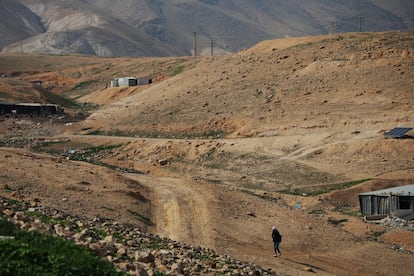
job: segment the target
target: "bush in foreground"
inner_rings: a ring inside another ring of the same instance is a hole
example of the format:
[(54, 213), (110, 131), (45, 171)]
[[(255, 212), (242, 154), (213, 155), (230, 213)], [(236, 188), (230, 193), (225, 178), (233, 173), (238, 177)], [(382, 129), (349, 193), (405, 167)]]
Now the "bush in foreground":
[(113, 264), (104, 260), (84, 247), (79, 246), (70, 241), (36, 232), (29, 232), (21, 230), (5, 219), (0, 219), (0, 234), (2, 238), (0, 241), (0, 275), (123, 275), (123, 273), (117, 272)]

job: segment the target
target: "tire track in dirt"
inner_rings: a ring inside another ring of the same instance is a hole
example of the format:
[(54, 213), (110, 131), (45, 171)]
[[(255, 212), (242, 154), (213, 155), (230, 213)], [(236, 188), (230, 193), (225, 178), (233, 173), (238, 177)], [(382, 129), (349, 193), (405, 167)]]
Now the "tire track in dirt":
[(151, 189), (153, 206), (152, 211), (152, 219), (155, 225), (153, 231), (157, 235), (170, 238), (174, 240), (196, 245), (202, 244), (206, 246), (212, 245), (214, 240), (211, 236), (211, 229), (209, 229), (210, 215), (208, 205), (210, 197), (186, 180), (177, 177), (169, 176), (139, 175), (129, 174), (128, 177), (138, 181), (143, 185)]

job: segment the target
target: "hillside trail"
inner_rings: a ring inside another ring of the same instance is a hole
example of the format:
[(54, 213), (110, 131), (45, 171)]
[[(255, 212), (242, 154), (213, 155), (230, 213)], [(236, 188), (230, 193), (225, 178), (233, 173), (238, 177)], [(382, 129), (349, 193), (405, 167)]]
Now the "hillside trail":
[(212, 230), (209, 223), (211, 221), (208, 204), (209, 204), (208, 198), (210, 195), (194, 186), (182, 179), (170, 176), (163, 176), (128, 174), (128, 177), (138, 181), (152, 190), (153, 199), (152, 197), (153, 207), (152, 212), (155, 226), (154, 233), (162, 237), (167, 237), (179, 241), (185, 240), (193, 244), (197, 244), (201, 241), (207, 245), (213, 245), (214, 241), (213, 237), (211, 236)]
[[(153, 197), (151, 199), (153, 203), (152, 216), (154, 224), (153, 234), (195, 246), (201, 246), (222, 251), (226, 247), (222, 242), (224, 238), (218, 239), (214, 237), (214, 234), (221, 231), (219, 224), (224, 224), (223, 218), (219, 213), (220, 207), (214, 197), (215, 192), (211, 190), (207, 190), (201, 185), (195, 185), (186, 179), (169, 175), (163, 176), (127, 174), (127, 177), (139, 182), (152, 190)], [(307, 262), (301, 258), (300, 252), (290, 252), (290, 250), (284, 250), (284, 256), (277, 258), (272, 257), (271, 241), (266, 244), (259, 241), (252, 240), (248, 243), (244, 240), (240, 226), (234, 227), (234, 231), (230, 235), (234, 238), (241, 237), (240, 240), (236, 240), (232, 241), (231, 251), (235, 252), (239, 252), (239, 256), (248, 258), (254, 256), (255, 261), (264, 268), (271, 268), (275, 271), (282, 271), (288, 275), (306, 275), (310, 272), (302, 270), (304, 266), (318, 272), (319, 275), (331, 275), (320, 268)]]
[(298, 160), (314, 152), (328, 148), (333, 145), (338, 144), (351, 144), (357, 142), (374, 139), (377, 135), (369, 131), (367, 131), (357, 136), (353, 135), (347, 135), (342, 132), (323, 133), (318, 135), (315, 134), (311, 135), (304, 135), (301, 139), (300, 145), (297, 150), (295, 150), (283, 156), (282, 159), (287, 159)]

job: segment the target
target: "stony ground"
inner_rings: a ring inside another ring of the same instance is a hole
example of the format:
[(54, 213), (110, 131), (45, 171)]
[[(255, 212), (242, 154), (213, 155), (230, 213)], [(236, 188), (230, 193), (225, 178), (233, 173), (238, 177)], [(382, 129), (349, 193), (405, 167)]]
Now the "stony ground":
[(36, 231), (73, 241), (79, 245), (88, 247), (98, 255), (115, 264), (118, 270), (135, 275), (153, 275), (158, 272), (167, 275), (252, 275), (277, 275), (275, 271), (263, 269), (257, 265), (241, 261), (226, 255), (219, 255), (211, 249), (188, 245), (166, 238), (144, 233), (130, 225), (124, 225), (98, 216), (90, 220), (68, 214), (56, 209), (41, 206), (36, 202), (17, 202), (3, 197), (0, 201), (1, 217), (6, 218), (25, 231)]

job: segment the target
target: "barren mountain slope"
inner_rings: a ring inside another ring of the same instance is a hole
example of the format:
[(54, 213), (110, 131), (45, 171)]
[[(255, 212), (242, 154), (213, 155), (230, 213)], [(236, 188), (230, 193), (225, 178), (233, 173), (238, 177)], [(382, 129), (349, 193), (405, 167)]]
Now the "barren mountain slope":
[[(26, 14), (21, 15), (19, 19), (23, 21), (32, 21), (37, 18), (37, 24), (24, 22), (22, 25), (26, 28), (34, 29), (38, 24), (42, 28), (30, 36), (26, 35), (23, 39), (14, 39), (4, 46), (3, 52), (26, 53), (65, 54), (76, 54), (104, 56), (159, 56), (176, 55), (183, 52), (173, 48), (162, 42), (153, 38), (144, 32), (131, 27), (120, 20), (116, 20), (108, 15), (105, 11), (97, 8), (84, 1), (59, 1), (59, 3), (52, 3), (48, 1), (41, 0), (37, 1), (20, 1), (26, 10)], [(14, 5), (5, 5), (6, 9), (14, 14), (22, 13), (22, 7)], [(5, 37), (11, 37), (8, 31)]]
[(40, 18), (28, 8), (20, 3), (10, 0), (3, 0), (0, 4), (1, 11), (0, 22), (0, 34), (2, 38), (0, 42), (0, 49), (10, 44), (38, 34), (44, 31), (44, 29), (40, 21)]
[(125, 0), (119, 1), (97, 0), (61, 0), (57, 2), (42, 0), (26, 0), (12, 1), (7, 0), (0, 2), (1, 31), (5, 39), (0, 43), (3, 52), (12, 52), (62, 54), (83, 54), (103, 56), (153, 56), (190, 55), (193, 51), (193, 32), (197, 34), (197, 55), (210, 56), (210, 49), (213, 44), (215, 54), (232, 53), (251, 46), (260, 41), (274, 38), (360, 31), (377, 31), (406, 30), (414, 27), (414, 2), (405, 0), (390, 1), (368, 0), (351, 1), (293, 0), (289, 1), (277, 0), (263, 0), (259, 1), (241, 0), (233, 1), (155, 0)]

